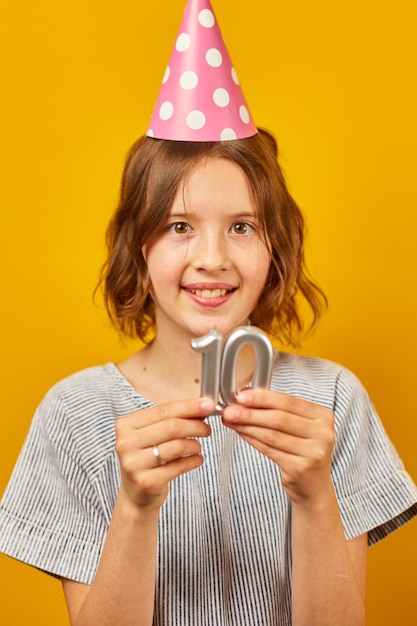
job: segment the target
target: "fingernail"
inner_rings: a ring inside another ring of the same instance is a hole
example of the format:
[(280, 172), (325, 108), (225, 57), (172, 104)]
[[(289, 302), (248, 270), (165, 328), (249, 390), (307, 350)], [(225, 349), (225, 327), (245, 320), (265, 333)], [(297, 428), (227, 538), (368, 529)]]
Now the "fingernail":
[(209, 398), (205, 398), (200, 401), (200, 408), (205, 411), (209, 411), (213, 410), (214, 406), (214, 402), (213, 400)]
[(249, 402), (250, 400), (249, 395), (243, 391), (237, 394), (237, 399), (239, 403), (243, 403), (244, 404)]
[(223, 415), (226, 420), (231, 421), (238, 420), (240, 416), (240, 411), (238, 408), (232, 407), (228, 407), (226, 411), (225, 411)]

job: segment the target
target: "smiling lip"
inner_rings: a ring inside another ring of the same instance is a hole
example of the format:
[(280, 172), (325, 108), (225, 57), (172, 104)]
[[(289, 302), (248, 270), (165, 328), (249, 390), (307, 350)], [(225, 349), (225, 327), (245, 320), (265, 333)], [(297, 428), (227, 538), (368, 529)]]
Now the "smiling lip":
[(236, 289), (236, 287), (225, 284), (203, 284), (199, 283), (194, 285), (186, 285), (182, 287), (183, 290), (191, 299), (199, 304), (210, 307), (216, 307), (225, 302), (229, 299)]

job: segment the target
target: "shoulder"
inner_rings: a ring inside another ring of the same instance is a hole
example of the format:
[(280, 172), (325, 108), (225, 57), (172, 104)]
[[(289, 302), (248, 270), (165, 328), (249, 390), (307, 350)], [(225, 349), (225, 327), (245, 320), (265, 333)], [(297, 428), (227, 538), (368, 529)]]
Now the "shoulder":
[(81, 457), (94, 458), (101, 450), (101, 456), (109, 454), (114, 446), (114, 422), (120, 417), (143, 407), (146, 401), (128, 382), (121, 374), (115, 364), (109, 363), (102, 366), (91, 367), (71, 375), (55, 384), (40, 403), (33, 421), (32, 430), (43, 440), (49, 442), (53, 449), (72, 454), (72, 450), (76, 449)]
[(106, 389), (109, 385), (119, 384), (118, 368), (113, 362), (109, 362), (104, 365), (100, 365), (87, 368), (71, 374), (53, 385), (49, 393), (65, 393), (74, 389), (88, 388), (93, 389)]
[(352, 372), (342, 365), (329, 360), (278, 351), (273, 372), (271, 386), (274, 390), (299, 396), (307, 400), (321, 404), (327, 408), (334, 409), (339, 400), (344, 397), (350, 397), (356, 394), (365, 392), (359, 380)]
[(76, 372), (56, 383), (49, 391), (46, 395), (44, 401), (49, 402), (59, 399), (70, 407), (74, 404), (79, 407), (97, 403), (106, 404), (116, 402), (119, 404), (125, 400), (130, 401), (133, 396), (137, 395), (134, 389), (121, 374), (115, 364), (110, 362), (105, 365), (92, 367)]

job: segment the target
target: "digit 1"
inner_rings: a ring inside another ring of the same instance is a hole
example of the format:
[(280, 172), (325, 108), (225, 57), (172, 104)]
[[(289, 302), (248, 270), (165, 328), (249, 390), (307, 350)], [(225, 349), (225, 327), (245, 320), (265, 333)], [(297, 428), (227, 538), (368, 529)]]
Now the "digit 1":
[(204, 336), (191, 340), (191, 346), (195, 351), (203, 353), (200, 396), (212, 397), (217, 404), (219, 394), (220, 376), (221, 353), (222, 347), (222, 336), (214, 329)]
[(255, 350), (255, 369), (253, 378), (250, 385), (254, 388), (268, 388), (270, 383), (273, 361), (273, 350), (272, 345), (267, 335), (261, 330), (255, 327), (249, 326), (243, 326), (237, 328), (230, 334), (225, 343), (223, 351), (220, 380), (220, 390), (223, 400), (227, 405), (236, 403), (237, 399), (236, 394), (236, 367), (240, 350), (244, 345), (249, 344), (253, 345)]

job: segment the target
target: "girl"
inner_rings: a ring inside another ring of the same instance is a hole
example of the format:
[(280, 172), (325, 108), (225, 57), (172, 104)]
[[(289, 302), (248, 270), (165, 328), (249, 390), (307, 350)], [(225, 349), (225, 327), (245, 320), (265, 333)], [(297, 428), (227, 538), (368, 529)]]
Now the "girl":
[(0, 549), (62, 579), (72, 625), (267, 625), (364, 625), (366, 549), (417, 514), (417, 490), (390, 443), (365, 391), (350, 371), (329, 362), (276, 351), (270, 389), (249, 389), (256, 361), (249, 347), (241, 351), (237, 371), (238, 401), (215, 415), (215, 400), (199, 396), (201, 356), (191, 348), (190, 340), (215, 329), (225, 337), (248, 319), (282, 343), (296, 344), (303, 327), (299, 311), (301, 295), (311, 307), (314, 327), (326, 302), (321, 292), (306, 274), (303, 258), (303, 219), (286, 186), (278, 163), (276, 142), (262, 130), (252, 137), (226, 142), (182, 142), (142, 138), (133, 146), (125, 167), (119, 205), (108, 232), (108, 261), (102, 273), (106, 300), (111, 317), (122, 331), (145, 340), (146, 347), (118, 365), (111, 363), (75, 374), (54, 387), (41, 404), (0, 509)]

